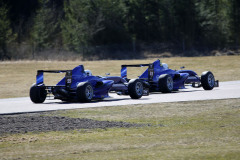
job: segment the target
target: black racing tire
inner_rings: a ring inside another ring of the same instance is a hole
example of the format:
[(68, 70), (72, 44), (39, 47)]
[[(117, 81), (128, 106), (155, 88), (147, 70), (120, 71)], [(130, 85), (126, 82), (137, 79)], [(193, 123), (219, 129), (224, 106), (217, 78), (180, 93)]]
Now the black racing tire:
[(173, 80), (171, 76), (167, 74), (164, 74), (160, 75), (158, 79), (159, 91), (163, 93), (171, 93), (173, 90)]
[(213, 73), (209, 71), (206, 71), (202, 73), (201, 78), (201, 84), (204, 90), (212, 90), (214, 88), (215, 84), (215, 79)]
[(30, 89), (30, 98), (33, 103), (43, 103), (45, 101), (47, 94), (47, 92), (44, 85), (42, 86), (38, 86), (35, 84), (33, 84)]
[(92, 100), (93, 96), (93, 89), (92, 85), (88, 82), (82, 82), (78, 84), (76, 92), (77, 98), (78, 101), (81, 102), (90, 102)]
[(143, 83), (138, 79), (133, 79), (129, 81), (128, 86), (128, 92), (131, 98), (134, 99), (138, 99), (142, 97), (143, 95)]

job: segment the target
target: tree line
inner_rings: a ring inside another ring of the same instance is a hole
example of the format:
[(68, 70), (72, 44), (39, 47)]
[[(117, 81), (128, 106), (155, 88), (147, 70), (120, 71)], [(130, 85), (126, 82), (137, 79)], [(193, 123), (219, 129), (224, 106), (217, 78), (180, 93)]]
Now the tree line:
[[(97, 46), (100, 48), (104, 46), (111, 46), (111, 51), (107, 54), (114, 54), (114, 50), (125, 49), (134, 52), (138, 52), (138, 45), (156, 43), (169, 45), (182, 51), (193, 50), (219, 49), (229, 47), (238, 47), (240, 42), (240, 0), (23, 0), (19, 1), (13, 0), (0, 0), (0, 58), (11, 59), (8, 48), (13, 44), (20, 45), (24, 43), (30, 44), (35, 52), (40, 52), (50, 48), (56, 48), (60, 46), (66, 50), (78, 53), (85, 53), (87, 56), (93, 54), (98, 55)], [(95, 46), (93, 51), (91, 46)]]

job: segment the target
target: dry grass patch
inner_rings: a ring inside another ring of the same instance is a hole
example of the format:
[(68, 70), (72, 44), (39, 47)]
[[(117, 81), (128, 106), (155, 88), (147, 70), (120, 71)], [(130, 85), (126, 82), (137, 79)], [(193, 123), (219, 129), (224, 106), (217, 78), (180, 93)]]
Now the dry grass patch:
[(131, 128), (117, 128), (105, 129), (83, 130), (75, 130), (63, 132), (32, 133), (0, 136), (0, 157), (8, 159), (86, 159), (90, 160), (93, 159), (153, 159), (239, 159), (240, 153), (239, 142), (240, 144), (240, 123), (240, 99), (230, 99), (226, 100), (218, 100), (191, 102), (148, 104), (144, 106), (140, 105), (120, 106), (110, 108), (84, 109), (46, 113), (47, 115), (76, 117), (81, 118), (89, 118), (105, 120), (113, 120), (156, 124), (149, 127)]

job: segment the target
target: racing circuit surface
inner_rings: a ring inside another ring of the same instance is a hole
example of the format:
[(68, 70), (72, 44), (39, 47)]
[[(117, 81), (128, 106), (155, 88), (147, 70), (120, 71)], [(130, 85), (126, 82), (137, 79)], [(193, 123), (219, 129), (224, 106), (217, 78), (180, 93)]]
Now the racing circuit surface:
[(144, 96), (140, 99), (136, 100), (131, 99), (129, 96), (120, 96), (114, 93), (110, 93), (110, 97), (100, 101), (95, 101), (88, 103), (71, 103), (63, 102), (59, 100), (48, 99), (42, 104), (36, 104), (32, 103), (29, 97), (19, 98), (0, 99), (0, 114), (13, 114), (17, 113), (38, 112), (44, 111), (61, 110), (67, 109), (88, 108), (96, 107), (113, 106), (121, 105), (142, 104), (153, 103), (170, 102), (189, 101), (202, 100), (221, 99), (236, 98), (240, 98), (240, 81), (232, 81), (228, 82), (220, 82), (219, 87), (214, 89), (210, 91), (206, 91), (201, 88), (193, 88), (187, 85), (187, 89), (181, 90), (177, 92), (167, 94), (157, 93), (152, 93), (148, 96)]

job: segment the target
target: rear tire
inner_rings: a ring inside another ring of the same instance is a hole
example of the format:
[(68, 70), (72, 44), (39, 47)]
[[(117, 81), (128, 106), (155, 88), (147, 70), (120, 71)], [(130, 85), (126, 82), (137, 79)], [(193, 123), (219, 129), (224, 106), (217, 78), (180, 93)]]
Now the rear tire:
[(213, 74), (211, 73), (213, 72), (207, 71), (206, 71), (202, 73), (201, 78), (201, 82), (202, 86), (204, 89), (205, 90), (212, 90), (214, 88), (215, 84), (215, 79)]
[(142, 97), (143, 95), (143, 84), (140, 80), (136, 79), (132, 79), (131, 81), (130, 79), (128, 86), (128, 90), (129, 94), (132, 99), (138, 99)]
[(92, 85), (88, 82), (82, 82), (78, 84), (76, 93), (77, 95), (77, 100), (80, 102), (90, 102), (92, 100), (93, 96), (93, 89)]
[(159, 87), (159, 91), (163, 93), (171, 93), (173, 89), (173, 80), (171, 76), (167, 74), (163, 74), (159, 76), (158, 83)]
[(38, 86), (35, 84), (34, 83), (30, 89), (30, 98), (33, 103), (43, 103), (45, 101), (47, 94), (46, 89), (45, 91), (45, 86)]

